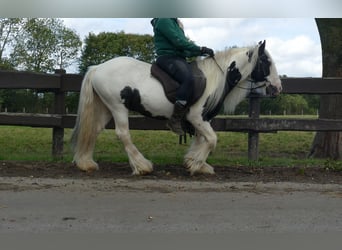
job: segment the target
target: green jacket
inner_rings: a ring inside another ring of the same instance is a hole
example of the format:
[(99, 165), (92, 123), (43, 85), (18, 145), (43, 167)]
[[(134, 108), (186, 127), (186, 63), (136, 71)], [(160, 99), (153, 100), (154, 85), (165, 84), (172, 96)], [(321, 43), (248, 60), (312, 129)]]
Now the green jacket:
[(156, 52), (158, 56), (165, 55), (176, 55), (185, 58), (197, 56), (201, 56), (201, 48), (187, 38), (184, 33), (183, 29), (179, 27), (178, 23), (176, 18), (154, 18), (151, 22), (154, 32), (154, 41)]

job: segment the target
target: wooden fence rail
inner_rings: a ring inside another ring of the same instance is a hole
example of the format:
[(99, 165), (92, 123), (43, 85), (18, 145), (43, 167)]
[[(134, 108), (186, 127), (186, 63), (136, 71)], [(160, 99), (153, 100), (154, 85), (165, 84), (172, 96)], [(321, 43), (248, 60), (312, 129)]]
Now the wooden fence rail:
[[(52, 156), (57, 157), (62, 157), (63, 149), (64, 128), (72, 128), (75, 123), (76, 115), (65, 114), (65, 98), (66, 92), (79, 92), (83, 76), (75, 74), (67, 74), (62, 71), (58, 71), (54, 74), (41, 74), (28, 72), (6, 71), (0, 71), (0, 89), (38, 89), (41, 91), (53, 92), (55, 96), (54, 109), (52, 114), (4, 113), (0, 113), (0, 125), (16, 125), (53, 128)], [(258, 154), (259, 133), (265, 132), (288, 131), (342, 131), (342, 120), (312, 119), (280, 119), (260, 118), (260, 98), (252, 97), (249, 100), (249, 118), (213, 118), (212, 125), (216, 131), (238, 131), (248, 132), (248, 158), (251, 160), (258, 160)], [(283, 93), (290, 94), (317, 94), (321, 95), (330, 94), (342, 94), (342, 78), (282, 78), (283, 89)], [(130, 128), (141, 130), (166, 130), (165, 121), (137, 116), (132, 116), (130, 119)], [(114, 128), (114, 123), (110, 122), (107, 127)]]

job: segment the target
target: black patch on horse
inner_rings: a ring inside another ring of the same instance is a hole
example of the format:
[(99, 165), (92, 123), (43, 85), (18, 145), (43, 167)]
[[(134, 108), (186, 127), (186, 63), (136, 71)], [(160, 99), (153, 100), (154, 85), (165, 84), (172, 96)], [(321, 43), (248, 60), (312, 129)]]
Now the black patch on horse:
[(230, 65), (227, 70), (226, 82), (227, 82), (230, 88), (231, 89), (235, 87), (237, 83), (241, 80), (241, 74), (239, 70), (236, 66), (236, 62), (234, 60)]
[(219, 101), (216, 106), (210, 110), (208, 110), (207, 106), (207, 102), (204, 106), (204, 109), (202, 115), (203, 119), (207, 121), (208, 121), (214, 118), (220, 111), (223, 105), (223, 103), (225, 99), (228, 94), (237, 84), (241, 79), (241, 74), (239, 70), (236, 66), (236, 62), (234, 60), (230, 65), (227, 70), (226, 82), (225, 83), (224, 89)]
[(254, 68), (251, 75), (252, 79), (256, 82), (259, 82), (266, 81), (266, 77), (270, 74), (270, 71), (271, 63), (268, 57), (265, 52), (265, 40), (262, 44), (260, 43), (262, 42), (258, 43), (262, 45), (260, 45), (258, 52), (258, 59)]
[(267, 76), (270, 75), (270, 69), (271, 63), (269, 60), (268, 56), (264, 52), (260, 55), (259, 56), (254, 69), (253, 70), (251, 74), (251, 78), (256, 82), (260, 82), (265, 81)]
[(147, 111), (143, 105), (141, 103), (141, 97), (138, 89), (132, 89), (131, 87), (127, 86), (120, 92), (121, 99), (124, 100), (124, 104), (126, 108), (132, 111), (135, 111), (145, 116), (160, 119), (165, 119), (165, 117), (157, 117), (153, 116), (151, 112)]
[(251, 62), (253, 54), (253, 51), (249, 51), (250, 52), (247, 52), (248, 60), (249, 64)]

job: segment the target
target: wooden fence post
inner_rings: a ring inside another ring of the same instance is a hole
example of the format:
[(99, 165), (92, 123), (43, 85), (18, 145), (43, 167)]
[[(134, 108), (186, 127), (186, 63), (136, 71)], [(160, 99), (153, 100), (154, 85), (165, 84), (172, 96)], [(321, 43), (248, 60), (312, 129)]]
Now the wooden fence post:
[[(64, 128), (62, 127), (53, 127), (53, 132), (52, 130), (53, 135), (52, 150), (52, 154), (53, 158), (58, 159), (64, 158), (63, 157), (63, 152)], [(59, 89), (54, 92), (54, 98), (55, 96), (54, 103), (54, 108), (53, 113), (62, 115), (65, 114), (65, 93)], [(62, 81), (62, 75), (66, 73), (66, 71), (62, 69), (58, 69), (60, 70), (55, 70), (55, 74), (60, 74), (60, 81)]]
[[(258, 147), (259, 143), (259, 134), (260, 133), (251, 131), (249, 132), (248, 133), (248, 159), (251, 160), (258, 160), (258, 155), (259, 151)], [(259, 118), (260, 114), (260, 99), (257, 97), (250, 97), (249, 100), (249, 118)]]

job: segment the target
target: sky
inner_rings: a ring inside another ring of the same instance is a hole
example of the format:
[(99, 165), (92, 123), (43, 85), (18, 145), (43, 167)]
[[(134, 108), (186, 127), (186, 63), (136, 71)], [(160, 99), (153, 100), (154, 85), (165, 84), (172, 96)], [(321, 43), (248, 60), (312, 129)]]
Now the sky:
[[(243, 46), (255, 44), (261, 40), (266, 40), (266, 48), (272, 56), (276, 64), (279, 74), (295, 77), (322, 77), (321, 49), (319, 36), (314, 18), (342, 18), (342, 0), (219, 0), (100, 0), (24, 0), (0, 0), (0, 17), (53, 17), (63, 19), (66, 26), (75, 30), (80, 36), (82, 40), (91, 32), (97, 34), (101, 32), (117, 32), (122, 31), (126, 33), (145, 34), (152, 34), (152, 29), (149, 17), (190, 17), (181, 19), (184, 23), (186, 35), (200, 46), (207, 46), (217, 51), (233, 46)], [(77, 71), (75, 65), (73, 71)]]
[[(289, 77), (322, 77), (322, 61), (320, 39), (316, 24), (314, 18), (309, 17), (293, 18), (257, 18), (249, 17), (247, 18), (180, 18), (184, 25), (185, 32), (188, 37), (200, 46), (210, 47), (215, 51), (219, 51), (232, 46), (236, 46), (241, 47), (255, 44), (262, 40), (266, 40), (266, 48), (270, 53), (277, 67), (279, 75), (286, 75)], [(150, 22), (151, 18), (61, 18), (66, 26), (72, 29), (80, 36), (82, 41), (90, 32), (96, 34), (103, 32), (121, 32), (139, 34), (148, 34), (153, 35), (153, 31)], [(75, 66), (66, 70), (70, 73), (76, 70)]]

